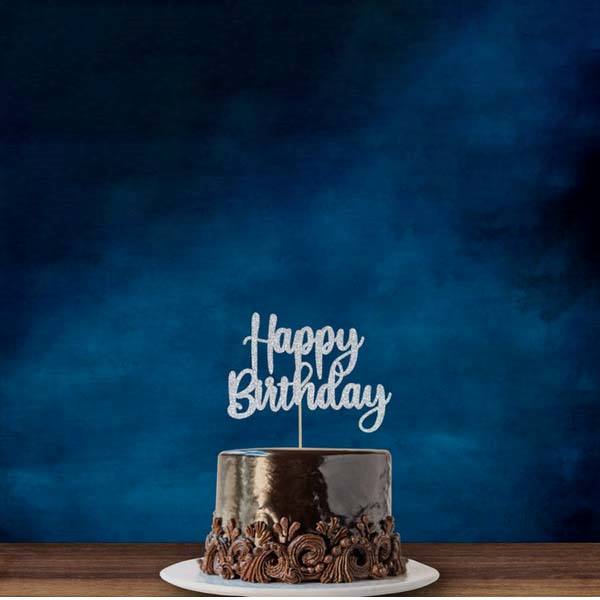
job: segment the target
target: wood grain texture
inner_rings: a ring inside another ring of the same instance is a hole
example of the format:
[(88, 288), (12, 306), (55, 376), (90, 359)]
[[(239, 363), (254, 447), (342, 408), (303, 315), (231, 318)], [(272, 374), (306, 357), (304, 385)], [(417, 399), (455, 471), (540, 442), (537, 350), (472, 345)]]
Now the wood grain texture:
[[(161, 596), (194, 595), (161, 582), (158, 575), (161, 569), (173, 563), (201, 555), (200, 544), (0, 544), (0, 595), (26, 595)], [(441, 572), (439, 582), (410, 595), (484, 596), (489, 595), (519, 596), (538, 595), (600, 595), (600, 544), (408, 544), (403, 545), (407, 556), (433, 566)]]

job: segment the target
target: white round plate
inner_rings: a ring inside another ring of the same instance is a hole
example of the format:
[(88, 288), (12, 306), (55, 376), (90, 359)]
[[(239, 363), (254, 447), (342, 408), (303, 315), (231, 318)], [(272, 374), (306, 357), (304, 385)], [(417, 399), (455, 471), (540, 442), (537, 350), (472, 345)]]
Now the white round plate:
[(191, 559), (174, 564), (162, 570), (159, 576), (166, 582), (183, 589), (215, 595), (236, 596), (372, 596), (411, 591), (431, 584), (439, 578), (439, 572), (433, 568), (413, 560), (408, 559), (406, 574), (401, 576), (336, 584), (306, 583), (297, 584), (273, 583), (265, 584), (249, 583), (239, 580), (225, 580), (215, 575), (207, 575), (200, 571), (198, 559)]

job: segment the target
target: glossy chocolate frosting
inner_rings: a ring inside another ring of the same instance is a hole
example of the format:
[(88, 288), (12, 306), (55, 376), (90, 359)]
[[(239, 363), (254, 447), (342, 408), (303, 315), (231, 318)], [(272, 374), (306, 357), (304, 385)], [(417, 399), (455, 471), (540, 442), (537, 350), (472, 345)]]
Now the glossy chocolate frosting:
[(216, 503), (214, 514), (225, 522), (233, 518), (239, 526), (244, 527), (256, 521), (263, 521), (270, 525), (285, 517), (298, 522), (305, 528), (312, 528), (317, 523), (337, 516), (347, 524), (355, 522), (366, 513), (375, 524), (391, 515), (391, 454), (385, 450), (327, 449), (301, 448), (264, 448), (226, 451), (219, 453), (218, 462)]

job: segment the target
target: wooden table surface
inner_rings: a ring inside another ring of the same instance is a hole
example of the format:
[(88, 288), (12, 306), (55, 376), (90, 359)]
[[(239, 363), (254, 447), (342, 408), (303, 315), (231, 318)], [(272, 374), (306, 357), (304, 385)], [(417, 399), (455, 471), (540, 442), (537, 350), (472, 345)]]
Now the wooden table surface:
[[(199, 556), (201, 549), (199, 544), (14, 544), (0, 544), (0, 595), (92, 595), (96, 596), (119, 595), (170, 596), (168, 595), (195, 595), (160, 581), (158, 574), (161, 569), (175, 562)], [(433, 585), (411, 593), (415, 595), (453, 595), (457, 596), (480, 595), (600, 595), (600, 544), (484, 544), (408, 543), (403, 545), (405, 555), (435, 567), (441, 572), (440, 580)]]

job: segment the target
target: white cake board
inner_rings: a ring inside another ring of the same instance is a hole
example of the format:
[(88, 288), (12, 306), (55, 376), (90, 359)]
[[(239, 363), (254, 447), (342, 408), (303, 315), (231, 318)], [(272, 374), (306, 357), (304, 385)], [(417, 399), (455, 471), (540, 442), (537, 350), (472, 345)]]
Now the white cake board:
[(439, 578), (439, 572), (435, 569), (419, 562), (408, 559), (406, 573), (401, 576), (357, 581), (352, 583), (324, 584), (314, 582), (297, 584), (273, 583), (266, 584), (248, 583), (238, 579), (225, 580), (215, 575), (207, 575), (200, 571), (198, 559), (191, 559), (174, 564), (162, 570), (159, 576), (166, 582), (184, 589), (214, 595), (237, 596), (373, 596), (411, 591), (431, 584)]

